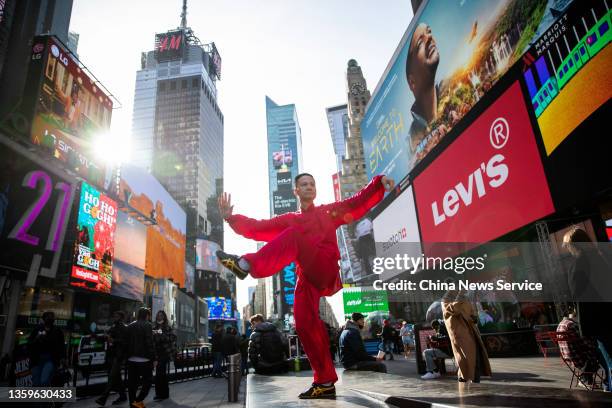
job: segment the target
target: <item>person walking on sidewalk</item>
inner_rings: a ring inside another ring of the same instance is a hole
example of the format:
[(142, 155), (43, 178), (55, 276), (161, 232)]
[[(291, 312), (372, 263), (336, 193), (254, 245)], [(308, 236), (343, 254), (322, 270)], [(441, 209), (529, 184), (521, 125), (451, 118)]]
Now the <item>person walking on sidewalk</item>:
[(214, 330), (213, 334), (211, 338), (213, 363), (213, 369), (211, 375), (214, 378), (222, 378), (223, 376), (222, 370), (223, 352), (223, 325), (218, 323)]
[(442, 310), (456, 362), (459, 368), (458, 373), (458, 380), (461, 382), (471, 381), (479, 384), (481, 376), (491, 376), (491, 369), (486, 349), (477, 326), (478, 317), (476, 312), (463, 291), (448, 291), (442, 299)]
[(412, 328), (406, 321), (403, 321), (402, 326), (400, 330), (400, 335), (403, 347), (405, 359), (409, 359), (408, 358), (412, 349), (415, 347), (414, 336)]
[(315, 206), (316, 186), (313, 176), (307, 173), (296, 175), (294, 193), (299, 200), (300, 208), (298, 212), (287, 213), (268, 220), (257, 220), (233, 213), (230, 194), (224, 193), (219, 199), (220, 213), (234, 231), (248, 238), (268, 243), (258, 251), (241, 257), (218, 251), (217, 255), (221, 263), (239, 278), (244, 279), (248, 274), (257, 279), (271, 276), (293, 261), (297, 263), (297, 279), (294, 302), (294, 314), (296, 330), (313, 370), (314, 382), (310, 389), (298, 396), (302, 399), (321, 398), (335, 398), (336, 373), (329, 351), (329, 339), (324, 325), (319, 316), (319, 297), (333, 295), (342, 287), (339, 274), (338, 260), (340, 259), (335, 230), (342, 225), (348, 224), (361, 218), (383, 198), (385, 189), (389, 191), (394, 187), (394, 180), (383, 175), (376, 176), (365, 188), (350, 198), (327, 205)]
[(51, 380), (59, 366), (63, 363), (66, 353), (63, 331), (55, 325), (55, 312), (47, 311), (42, 314), (42, 322), (33, 330), (28, 339), (28, 349), (32, 370), (32, 384), (36, 387), (41, 387), (50, 386)]
[(121, 373), (125, 360), (127, 341), (127, 327), (124, 322), (125, 320), (125, 312), (118, 310), (113, 313), (113, 324), (108, 332), (108, 340), (109, 346), (108, 353), (110, 364), (110, 369), (108, 375), (108, 383), (103, 394), (95, 402), (104, 407), (111, 391), (118, 391), (119, 397), (111, 405), (117, 405), (121, 404), (127, 400), (125, 389), (125, 385)]
[(170, 325), (165, 311), (161, 310), (157, 312), (155, 325), (153, 329), (153, 338), (158, 362), (155, 374), (155, 400), (163, 400), (169, 398), (168, 371), (168, 366), (176, 351), (176, 337)]
[(382, 331), (379, 335), (381, 336), (381, 350), (385, 352), (384, 360), (389, 353), (390, 357), (389, 360), (393, 360), (394, 358), (393, 354), (394, 340), (396, 334), (396, 330), (393, 327), (388, 319), (384, 319)]
[(356, 312), (351, 315), (351, 320), (347, 321), (339, 340), (340, 348), (340, 359), (343, 365), (346, 370), (367, 371), (372, 371), (386, 373), (387, 371), (385, 364), (381, 362), (382, 358), (375, 358), (367, 354), (363, 341), (361, 337), (360, 331), (364, 326), (364, 315)]
[[(150, 390), (152, 383), (152, 378), (153, 370), (157, 364), (153, 339), (153, 328), (150, 322), (151, 313), (149, 309), (143, 307), (138, 310), (136, 321), (127, 326), (127, 341), (128, 389), (129, 399), (131, 408), (145, 408), (144, 401)], [(136, 395), (138, 384), (142, 379), (142, 386), (138, 395)]]

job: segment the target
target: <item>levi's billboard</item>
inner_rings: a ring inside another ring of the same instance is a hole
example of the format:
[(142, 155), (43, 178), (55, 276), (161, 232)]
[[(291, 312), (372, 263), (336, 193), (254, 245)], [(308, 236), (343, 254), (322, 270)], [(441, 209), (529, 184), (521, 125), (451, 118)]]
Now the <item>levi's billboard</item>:
[(533, 132), (518, 82), (515, 82), (473, 123), (439, 156), (415, 179), (414, 186), (422, 239), (426, 243), (445, 242), (463, 242), (480, 243), (489, 241), (554, 212), (554, 208)]

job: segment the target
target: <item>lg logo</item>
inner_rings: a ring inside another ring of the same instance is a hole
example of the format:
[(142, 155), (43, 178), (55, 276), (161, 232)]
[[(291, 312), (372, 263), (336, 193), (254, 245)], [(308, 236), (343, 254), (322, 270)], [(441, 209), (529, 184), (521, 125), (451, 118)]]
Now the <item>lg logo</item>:
[(490, 128), (489, 137), (492, 146), (496, 149), (500, 149), (504, 147), (509, 140), (510, 130), (508, 123), (504, 118), (500, 117), (500, 118), (495, 119)]

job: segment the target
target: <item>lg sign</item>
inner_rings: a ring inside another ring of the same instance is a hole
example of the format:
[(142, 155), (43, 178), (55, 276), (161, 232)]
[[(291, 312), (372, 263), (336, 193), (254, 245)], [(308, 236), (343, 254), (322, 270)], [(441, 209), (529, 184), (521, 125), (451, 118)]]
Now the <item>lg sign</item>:
[(552, 201), (527, 113), (518, 83), (515, 83), (490, 107), (420, 175), (415, 179), (414, 186), (423, 242), (486, 242), (547, 215), (554, 211)]

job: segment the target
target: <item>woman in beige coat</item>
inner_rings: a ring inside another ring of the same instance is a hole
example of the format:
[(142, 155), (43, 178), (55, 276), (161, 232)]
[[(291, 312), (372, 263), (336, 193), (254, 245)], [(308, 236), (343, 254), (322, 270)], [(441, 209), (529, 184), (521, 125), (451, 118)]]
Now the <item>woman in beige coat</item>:
[(459, 381), (466, 381), (470, 380), (476, 383), (480, 382), (480, 376), (491, 376), (491, 370), (486, 349), (482, 340), (478, 329), (475, 322), (477, 321), (475, 311), (471, 303), (469, 302), (464, 293), (456, 291), (448, 291), (442, 299), (442, 308), (444, 321), (449, 334), (455, 359), (459, 368), (458, 373), (458, 377)]

